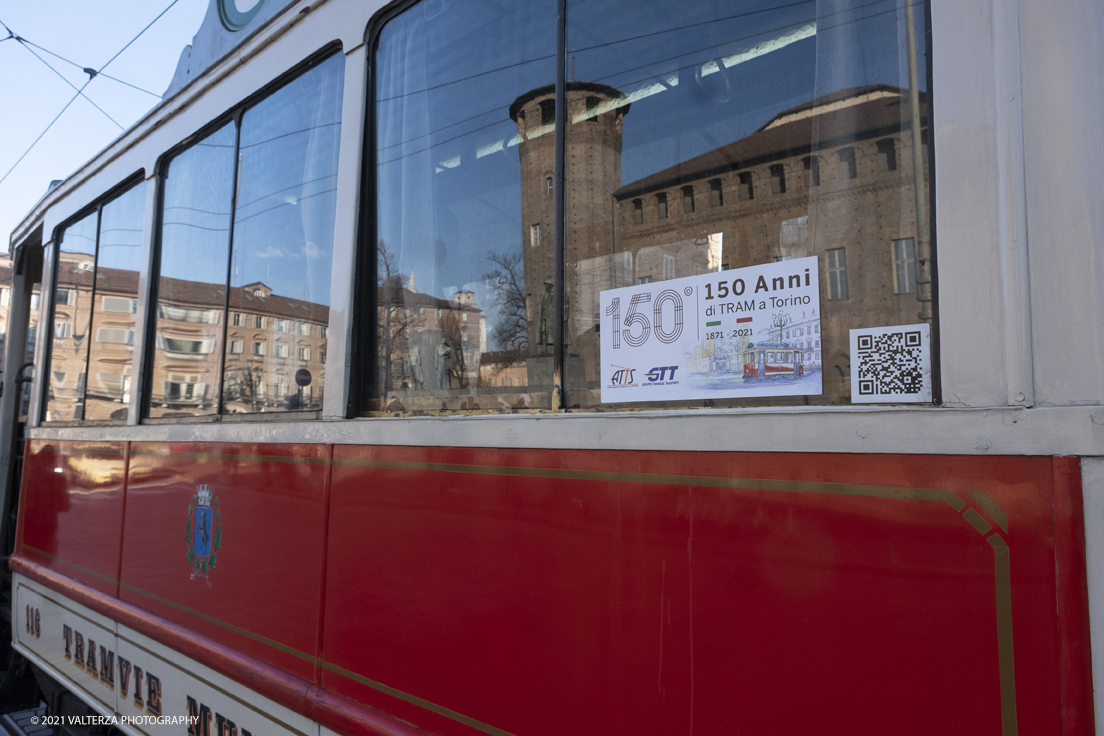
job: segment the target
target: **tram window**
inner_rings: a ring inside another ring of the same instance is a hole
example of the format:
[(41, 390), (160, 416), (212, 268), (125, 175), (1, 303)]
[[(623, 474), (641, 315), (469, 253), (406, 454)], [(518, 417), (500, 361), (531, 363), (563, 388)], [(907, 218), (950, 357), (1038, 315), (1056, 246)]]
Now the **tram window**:
[[(153, 359), (149, 416), (158, 417), (211, 415), (216, 414), (223, 333), (221, 326), (201, 321), (194, 322), (173, 320), (168, 316), (179, 310), (223, 310), (225, 306), (236, 133), (234, 124), (229, 122), (171, 160), (164, 175), (157, 316), (152, 326), (156, 339)], [(196, 376), (187, 390), (181, 390), (182, 382), (165, 379), (168, 373), (185, 373)], [(209, 341), (210, 351), (193, 351), (172, 349)]]
[[(317, 360), (303, 364), (313, 394), (293, 403), (257, 395), (254, 389), (261, 380), (273, 384), (282, 368), (272, 357), (287, 357), (290, 347), (325, 350), (325, 338), (311, 337), (311, 326), (328, 324), (344, 61), (342, 54), (336, 54), (308, 70), (248, 110), (242, 116), (237, 207), (235, 211), (229, 308), (245, 313), (262, 308), (272, 316), (278, 332), (292, 334), (289, 345), (277, 346), (276, 355), (244, 365), (225, 366), (222, 394), (223, 413), (320, 409), (325, 391), (325, 365)], [(228, 338), (245, 339), (248, 329), (230, 329)], [(296, 320), (306, 329), (294, 329)]]
[[(554, 326), (561, 324), (565, 405), (571, 409), (619, 408), (601, 403), (602, 366), (612, 363), (599, 347), (599, 305), (602, 291), (633, 286), (657, 295), (650, 282), (672, 274), (704, 274), (774, 262), (784, 238), (786, 258), (816, 257), (821, 304), (786, 316), (812, 335), (825, 320), (825, 349), (802, 358), (778, 325), (711, 338), (682, 368), (681, 379), (744, 384), (739, 358), (754, 343), (770, 348), (776, 360), (803, 360), (803, 370), (768, 377), (802, 384), (807, 395), (709, 400), (712, 407), (850, 401), (846, 360), (850, 328), (932, 321), (929, 289), (895, 290), (896, 266), (884, 251), (887, 230), (909, 239), (929, 217), (925, 171), (872, 187), (876, 166), (862, 167), (884, 139), (907, 151), (920, 144), (928, 121), (923, 3), (875, 12), (858, 1), (811, 0), (815, 7), (796, 11), (791, 3), (769, 0), (752, 15), (733, 16), (717, 5), (672, 6), (659, 0), (568, 1), (566, 55), (572, 59), (572, 78), (563, 80), (566, 127), (559, 149), (554, 139), (555, 51), (549, 36), (551, 4), (535, 3), (505, 12), (480, 0), (461, 0), (429, 20), (415, 4), (381, 30), (375, 63), (374, 226), (368, 272), (375, 282), (369, 314), (376, 318), (374, 351), (365, 360), (367, 411), (548, 408)], [(553, 247), (530, 248), (534, 222), (547, 234), (563, 232), (563, 313), (553, 315)], [(545, 178), (563, 160), (564, 219), (556, 222)], [(910, 58), (901, 34), (905, 11), (913, 13), (920, 57)], [(710, 191), (710, 216), (678, 217), (691, 211), (688, 191)], [(909, 66), (919, 77), (918, 129), (913, 127)], [(670, 212), (668, 194), (682, 189), (683, 209)], [(915, 241), (914, 259), (930, 257), (930, 244)], [(770, 176), (770, 208), (755, 198)], [(724, 206), (722, 180), (730, 181), (736, 195)], [(911, 187), (925, 188), (917, 212)], [(690, 406), (700, 402), (655, 402), (651, 406)], [(888, 153), (878, 165), (892, 171)]]
[[(381, 28), (374, 64), (375, 83), (374, 192), (374, 253), (364, 253), (374, 285), (368, 319), (375, 317), (375, 352), (365, 360), (367, 411), (517, 410), (551, 407), (553, 335), (557, 317), (553, 312), (553, 254), (547, 240), (540, 248), (538, 233), (552, 234), (554, 210), (546, 173), (554, 170), (555, 124), (555, 3), (548, 0), (502, 6), (489, 0), (464, 0), (439, 7), (431, 20), (419, 4), (398, 15)], [(585, 93), (568, 101), (567, 117), (588, 120)], [(608, 114), (587, 125), (599, 136)]]
[[(155, 347), (148, 414), (151, 418), (320, 408), (324, 391), (324, 364), (307, 361), (312, 400), (306, 402), (278, 400), (263, 390), (280, 370), (261, 342), (253, 342), (249, 357), (243, 354), (244, 342), (257, 336), (245, 326), (267, 331), (270, 316), (279, 332), (289, 333), (295, 321), (305, 324), (292, 339), (297, 346), (324, 349), (325, 338), (312, 339), (310, 325), (328, 323), (344, 56), (334, 53), (243, 111), (239, 128), (231, 121), (171, 160), (165, 171)], [(231, 319), (225, 335), (230, 347), (224, 358), (221, 314), (230, 309)], [(194, 377), (187, 381), (164, 379), (169, 373)]]
[(82, 380), (66, 383), (52, 380), (47, 393), (45, 421), (102, 420), (125, 421), (133, 359), (133, 343), (142, 239), (146, 186), (138, 185), (101, 205), (94, 211), (64, 230), (60, 239), (54, 307), (54, 334), (50, 346), (51, 379), (70, 374), (84, 376), (91, 372), (99, 378), (90, 385)]
[(81, 372), (87, 364), (91, 308), (93, 296), (94, 271), (81, 266), (94, 264), (99, 221), (98, 209), (65, 229), (61, 236), (57, 258), (52, 340), (48, 341), (50, 352), (50, 374), (55, 380), (50, 383), (46, 407), (46, 421), (70, 421), (84, 419), (84, 397), (74, 384), (56, 380), (58, 376)]
[[(888, 170), (920, 140), (927, 125), (924, 2), (907, 7), (915, 19), (920, 129), (913, 129), (908, 50), (899, 29), (905, 27), (905, 7), (872, 9), (859, 0), (815, 0), (799, 9), (784, 0), (765, 0), (750, 14), (732, 14), (730, 4), (672, 4), (658, 0), (568, 1), (565, 53), (574, 71), (566, 89), (567, 123), (560, 156), (565, 163), (564, 259), (566, 274), (565, 404), (568, 409), (694, 406), (702, 401), (603, 404), (601, 397), (609, 364), (626, 365), (601, 352), (598, 314), (602, 291), (635, 285), (654, 300), (662, 287), (639, 282), (652, 273), (659, 282), (659, 256), (674, 257), (674, 274), (704, 274), (774, 262), (775, 256), (817, 257), (821, 304), (789, 309), (791, 337), (765, 320), (754, 335), (739, 334), (733, 317), (724, 317), (724, 333), (682, 359), (661, 350), (640, 369), (680, 363), (678, 380), (748, 388), (740, 358), (751, 343), (770, 348), (770, 361), (803, 361), (802, 375), (772, 375), (767, 381), (810, 385), (806, 396), (757, 396), (711, 400), (711, 407), (801, 403), (847, 403), (851, 397), (846, 357), (850, 328), (916, 323), (918, 313), (932, 313), (926, 290), (895, 288), (897, 270), (907, 270), (907, 253), (895, 264), (886, 251), (886, 230), (908, 240), (929, 217), (927, 205), (916, 212), (913, 184), (925, 187), (931, 172), (889, 177), (875, 189), (874, 152), (882, 151), (881, 169)], [(657, 203), (658, 195), (691, 187), (711, 193), (709, 217), (634, 218), (635, 201)], [(549, 145), (517, 172), (523, 191), (555, 161), (556, 150)], [(794, 353), (793, 328), (816, 334), (823, 319), (825, 348), (806, 359)], [(596, 125), (573, 113), (597, 95), (603, 112)], [(724, 202), (721, 180), (732, 182), (732, 201)], [(929, 245), (915, 242), (917, 261)], [(780, 309), (761, 299), (772, 317)], [(770, 207), (760, 203), (766, 186)], [(905, 272), (900, 285), (912, 286)]]

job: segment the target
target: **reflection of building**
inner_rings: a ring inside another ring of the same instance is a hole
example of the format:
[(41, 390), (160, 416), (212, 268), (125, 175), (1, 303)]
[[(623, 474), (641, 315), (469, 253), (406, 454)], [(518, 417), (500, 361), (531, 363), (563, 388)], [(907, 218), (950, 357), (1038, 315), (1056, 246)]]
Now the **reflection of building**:
[(391, 288), (381, 286), (378, 290), (378, 316), (382, 381), (390, 390), (419, 391), (476, 387), (481, 373), (481, 358), (487, 348), (486, 317), (475, 304), (473, 292), (460, 290), (452, 300), (441, 299), (403, 287)]
[[(48, 419), (64, 421), (78, 420), (85, 418), (83, 405), (87, 380), (90, 323), (93, 307), (94, 256), (76, 252), (61, 251), (58, 260), (58, 275), (54, 301), (53, 322), (49, 347), (51, 352), (50, 373), (48, 380), (50, 390)], [(87, 418), (107, 418), (88, 416)]]
[[(596, 387), (598, 376), (598, 298), (601, 290), (813, 255), (819, 257), (821, 305), (787, 327), (780, 338), (789, 348), (801, 348), (806, 369), (825, 368), (825, 393), (829, 399), (849, 396), (848, 329), (918, 322), (911, 130), (908, 91), (883, 85), (841, 90), (785, 111), (751, 135), (622, 186), (620, 182), (621, 119), (628, 107), (620, 102), (620, 93), (602, 85), (570, 83), (567, 137), (566, 265), (573, 353), (583, 356), (588, 386)], [(521, 144), (523, 222), (551, 228), (552, 195), (541, 196), (554, 162), (551, 135)], [(526, 240), (525, 283), (530, 300), (551, 269), (551, 242)], [(510, 110), (525, 140), (525, 121), (545, 111), (552, 92), (547, 88), (522, 95)], [(535, 312), (530, 301), (530, 325)]]
[[(830, 398), (849, 395), (848, 329), (917, 322), (919, 309), (916, 292), (915, 229), (911, 130), (901, 122), (909, 119), (907, 91), (885, 85), (839, 91), (780, 113), (752, 135), (626, 185), (615, 192), (614, 250), (636, 253), (638, 263), (645, 252), (688, 237), (720, 236), (722, 269), (814, 255), (820, 258), (823, 349), (811, 315), (786, 327), (781, 339), (789, 346), (802, 348), (807, 368), (825, 367), (825, 392)], [(674, 261), (663, 279), (695, 275)]]
[[(583, 82), (568, 82), (566, 86), (567, 118), (586, 121), (571, 128), (565, 159), (567, 184), (565, 188), (567, 217), (564, 241), (570, 245), (568, 263), (604, 257), (609, 253), (610, 227), (610, 193), (621, 187), (622, 120), (630, 108), (622, 93), (606, 85)], [(551, 134), (555, 118), (555, 85), (549, 85), (521, 95), (510, 107), (510, 116), (517, 123), (520, 142), (518, 147), (522, 170), (521, 187), (526, 295), (531, 352), (535, 354), (540, 327), (538, 316), (545, 281), (553, 276), (554, 191), (555, 136)], [(569, 278), (569, 301), (577, 294), (576, 279), (592, 283), (594, 274), (571, 274)], [(585, 304), (575, 307), (585, 315), (598, 310), (596, 300), (593, 309)], [(617, 264), (609, 263), (609, 268), (616, 272)], [(607, 110), (611, 103), (621, 105)]]
[(97, 278), (92, 329), (89, 345), (88, 376), (86, 382), (85, 419), (126, 419), (126, 405), (131, 401), (131, 379), (134, 361), (134, 346), (138, 285), (138, 272), (102, 267), (96, 271)]
[[(275, 294), (262, 282), (231, 288), (229, 321), (226, 331), (224, 412), (261, 412), (267, 409), (318, 409), (323, 399), (325, 355), (329, 307)], [(163, 297), (158, 304), (156, 346), (165, 357), (156, 366), (151, 382), (152, 404), (169, 409), (213, 411), (217, 405), (220, 367), (218, 344), (211, 327), (221, 322), (224, 286), (162, 277), (163, 292), (173, 294), (171, 302)], [(298, 374), (310, 382), (300, 388), (295, 376), (304, 368), (310, 374)]]

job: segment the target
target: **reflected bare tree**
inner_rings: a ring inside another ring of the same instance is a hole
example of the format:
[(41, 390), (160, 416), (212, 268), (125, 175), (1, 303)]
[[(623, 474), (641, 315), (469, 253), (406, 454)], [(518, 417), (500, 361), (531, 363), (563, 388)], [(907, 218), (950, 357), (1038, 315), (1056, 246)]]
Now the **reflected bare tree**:
[(392, 253), (384, 240), (380, 240), (377, 245), (377, 266), (379, 345), (382, 362), (381, 370), (384, 394), (393, 389), (393, 365), (396, 360), (402, 361), (408, 351), (406, 330), (407, 322), (403, 317), (404, 300), (403, 291), (407, 284), (407, 278), (398, 271), (396, 255)]
[(495, 288), (498, 301), (496, 306), (497, 320), (491, 331), (490, 339), (498, 349), (520, 356), (528, 346), (528, 322), (523, 271), (523, 253), (496, 253), (492, 252), (487, 258), (493, 268), (483, 275), (483, 280)]

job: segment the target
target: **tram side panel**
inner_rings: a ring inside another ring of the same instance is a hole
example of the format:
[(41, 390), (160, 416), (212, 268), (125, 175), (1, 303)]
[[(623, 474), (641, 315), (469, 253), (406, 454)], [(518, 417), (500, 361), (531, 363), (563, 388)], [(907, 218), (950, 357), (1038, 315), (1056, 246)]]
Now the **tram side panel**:
[(1059, 651), (1052, 458), (569, 452), (336, 447), (324, 622), (322, 686), (439, 733), (462, 734), (489, 727), (511, 733), (552, 734), (576, 731), (671, 734), (734, 729), (793, 733), (833, 728), (863, 732), (1003, 734), (1016, 730), (1061, 733), (1063, 674)]
[(126, 476), (127, 444), (123, 442), (70, 442), (47, 440), (28, 440), (21, 489), (17, 554), (38, 565), (112, 597), (118, 596)]
[(134, 443), (132, 453), (124, 535), (121, 599), (310, 682), (316, 681), (327, 498), (329, 446), (195, 443), (183, 445)]
[[(688, 733), (691, 728), (803, 732), (828, 722), (860, 733), (890, 724), (901, 733), (1078, 733), (1069, 714), (1092, 712), (1082, 657), (1087, 638), (1075, 461), (1040, 457), (958, 457), (371, 448), (300, 445), (134, 444), (126, 500), (121, 566), (121, 601), (180, 625), (162, 643), (192, 632), (298, 676), (302, 712), (341, 731), (361, 732), (345, 697), (440, 734), (493, 730), (546, 735), (585, 728), (606, 733)], [(57, 658), (64, 641), (52, 607), (73, 611), (86, 585), (93, 608), (111, 578), (111, 553), (89, 540), (109, 529), (111, 501), (119, 511), (123, 446), (43, 441), (30, 447), (20, 528), (16, 606), (19, 642), (29, 653)], [(42, 618), (17, 617), (24, 602)], [(121, 637), (159, 636), (157, 626)], [(324, 690), (306, 695), (319, 676)]]

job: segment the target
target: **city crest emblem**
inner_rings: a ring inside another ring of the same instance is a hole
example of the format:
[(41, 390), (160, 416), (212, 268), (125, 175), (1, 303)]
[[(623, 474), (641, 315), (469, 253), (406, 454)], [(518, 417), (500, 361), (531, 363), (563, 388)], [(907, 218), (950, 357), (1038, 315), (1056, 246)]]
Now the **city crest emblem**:
[(189, 504), (186, 534), (187, 558), (193, 569), (191, 578), (201, 577), (209, 583), (208, 574), (217, 565), (217, 553), (221, 546), (221, 516), (218, 499), (214, 498), (210, 485), (199, 485)]

